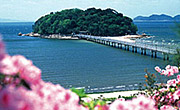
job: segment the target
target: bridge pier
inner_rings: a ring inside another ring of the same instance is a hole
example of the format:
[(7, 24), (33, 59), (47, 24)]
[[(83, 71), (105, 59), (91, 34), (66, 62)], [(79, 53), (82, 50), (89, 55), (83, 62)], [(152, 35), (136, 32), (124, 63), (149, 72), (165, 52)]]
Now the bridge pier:
[(153, 50), (151, 50), (151, 56), (153, 59)]
[(141, 55), (143, 55), (143, 48), (139, 49), (141, 50)]
[(163, 60), (169, 60), (169, 54), (165, 53), (163, 53)]
[(157, 51), (153, 52), (155, 53), (155, 58), (157, 58)]
[(115, 44), (114, 41), (112, 47), (115, 47)]
[(135, 47), (135, 53), (137, 53), (137, 47)]
[(132, 46), (132, 52), (134, 52), (134, 46)]
[(129, 45), (127, 45), (127, 51), (129, 51)]
[[(157, 58), (157, 51), (155, 51), (151, 50), (151, 57), (154, 58), (152, 57)], [(153, 54), (154, 54), (154, 55), (153, 56)]]
[(144, 49), (144, 55), (146, 55), (146, 49)]
[(108, 41), (108, 45), (110, 46), (110, 41)]
[(169, 55), (167, 53), (167, 60), (169, 60)]
[(111, 42), (111, 46), (113, 47), (113, 42)]
[(126, 45), (124, 45), (124, 49), (126, 50)]
[(120, 49), (122, 49), (122, 44), (120, 44)]
[(115, 41), (113, 47), (117, 48), (116, 47), (116, 43)]
[(119, 48), (120, 47), (120, 43), (117, 43), (117, 47)]
[[(107, 45), (118, 48), (123, 49), (129, 51), (131, 50), (132, 52), (137, 53), (137, 52), (143, 55), (149, 54), (152, 58), (157, 58), (158, 53), (162, 53), (164, 55), (162, 56), (164, 60), (169, 60), (170, 57), (168, 56), (171, 54), (176, 54), (175, 50), (171, 49), (172, 50), (171, 52), (169, 47), (169, 52), (167, 52), (168, 46), (167, 48), (163, 48), (162, 50), (162, 48), (157, 46), (156, 44), (155, 47), (151, 47), (149, 46), (154, 45), (152, 44), (144, 45), (142, 41), (142, 45), (141, 43), (135, 44), (137, 43), (130, 43), (116, 40), (103, 38), (99, 36), (94, 36), (86, 35), (78, 34), (74, 36), (78, 37), (79, 39), (83, 39), (85, 40), (94, 42), (102, 44)], [(146, 50), (151, 51), (147, 53), (146, 54)]]

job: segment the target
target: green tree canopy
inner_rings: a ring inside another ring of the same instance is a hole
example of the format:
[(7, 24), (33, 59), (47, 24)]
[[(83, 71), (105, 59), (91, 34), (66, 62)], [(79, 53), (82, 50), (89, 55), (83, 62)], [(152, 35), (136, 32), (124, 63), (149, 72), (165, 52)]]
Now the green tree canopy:
[(59, 12), (54, 12), (56, 13), (51, 12), (50, 14), (43, 16), (37, 20), (33, 26), (33, 29), (35, 33), (44, 34), (71, 34), (72, 32), (79, 33), (79, 31), (87, 31), (93, 35), (104, 36), (118, 36), (128, 34), (136, 34), (137, 30), (137, 28), (134, 24), (131, 18), (124, 16), (120, 13), (114, 10), (109, 8), (104, 10), (94, 8), (90, 8), (84, 11), (76, 8), (74, 9), (69, 9), (63, 10)]

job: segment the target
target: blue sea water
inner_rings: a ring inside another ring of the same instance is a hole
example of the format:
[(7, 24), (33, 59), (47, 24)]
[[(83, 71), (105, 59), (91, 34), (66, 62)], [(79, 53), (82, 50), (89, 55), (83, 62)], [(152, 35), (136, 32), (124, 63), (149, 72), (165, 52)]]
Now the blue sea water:
[[(144, 69), (147, 68), (151, 72), (155, 72), (153, 68), (157, 65), (163, 67), (170, 62), (166, 61), (159, 58), (155, 59), (148, 56), (144, 56), (137, 53), (137, 54), (127, 51), (102, 45), (87, 41), (81, 40), (65, 40), (45, 39), (34, 37), (17, 36), (18, 32), (27, 33), (32, 31), (32, 22), (26, 22), (24, 23), (0, 23), (0, 32), (6, 45), (7, 51), (10, 55), (15, 55), (20, 54), (33, 61), (34, 64), (42, 70), (42, 79), (46, 81), (51, 82), (55, 84), (59, 84), (66, 88), (76, 87), (77, 88), (85, 88), (87, 92), (113, 91), (122, 90), (137, 89), (140, 83), (145, 83), (144, 75), (145, 75)], [(144, 32), (153, 35), (153, 40), (159, 41), (164, 40), (164, 39), (168, 42), (174, 41), (177, 44), (180, 40), (173, 30), (174, 26), (174, 23), (169, 23), (164, 22), (158, 23), (144, 23), (135, 23), (138, 27), (140, 33)], [(151, 38), (147, 40), (152, 40)]]

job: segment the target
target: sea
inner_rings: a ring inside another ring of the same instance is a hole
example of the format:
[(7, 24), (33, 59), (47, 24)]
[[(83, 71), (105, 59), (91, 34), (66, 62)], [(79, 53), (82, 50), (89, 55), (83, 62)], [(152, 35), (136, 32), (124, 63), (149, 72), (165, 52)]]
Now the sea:
[[(33, 61), (34, 65), (42, 70), (42, 79), (47, 82), (58, 84), (68, 89), (73, 87), (76, 88), (84, 88), (87, 93), (98, 92), (120, 91), (127, 90), (141, 89), (146, 82), (144, 76), (146, 74), (145, 69), (149, 72), (154, 73), (158, 76), (158, 79), (166, 79), (165, 77), (161, 77), (158, 73), (155, 72), (154, 67), (159, 66), (163, 69), (167, 64), (171, 64), (171, 59), (170, 61), (164, 60), (160, 57), (156, 58), (152, 58), (149, 56), (145, 56), (138, 53), (134, 53), (116, 48), (111, 47), (84, 40), (68, 40), (50, 39), (46, 39), (35, 37), (22, 36), (18, 36), (19, 32), (23, 33), (27, 33), (32, 32), (32, 28), (33, 22), (15, 22), (13, 23), (0, 23), (0, 33), (4, 42), (6, 46), (6, 51), (11, 55), (23, 55), (28, 59)], [(180, 38), (176, 33), (176, 23), (172, 22), (135, 22), (138, 28), (138, 33), (145, 33), (150, 35), (154, 37), (140, 39), (146, 41), (165, 42), (164, 43), (179, 44)]]

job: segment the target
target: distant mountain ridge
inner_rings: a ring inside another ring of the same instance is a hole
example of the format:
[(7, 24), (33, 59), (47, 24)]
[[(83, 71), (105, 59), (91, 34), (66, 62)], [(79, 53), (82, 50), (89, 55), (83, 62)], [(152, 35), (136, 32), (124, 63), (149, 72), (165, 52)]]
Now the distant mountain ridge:
[(135, 21), (180, 21), (180, 15), (177, 15), (173, 17), (168, 15), (162, 14), (160, 15), (154, 14), (148, 17), (142, 16), (138, 16), (133, 19)]

